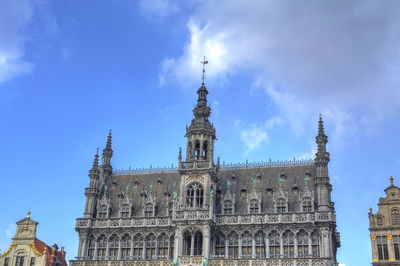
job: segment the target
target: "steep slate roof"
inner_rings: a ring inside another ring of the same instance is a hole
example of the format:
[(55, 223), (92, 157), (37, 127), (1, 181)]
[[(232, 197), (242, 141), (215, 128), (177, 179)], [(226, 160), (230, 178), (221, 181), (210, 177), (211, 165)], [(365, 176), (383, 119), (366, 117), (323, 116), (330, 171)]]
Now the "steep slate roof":
[[(231, 193), (235, 193), (236, 205), (236, 209), (235, 213), (247, 213), (247, 195), (251, 193), (253, 188), (253, 179), (256, 178), (256, 192), (261, 193), (262, 201), (262, 212), (273, 212), (273, 195), (278, 192), (280, 186), (285, 193), (286, 191), (289, 198), (289, 212), (295, 211), (299, 199), (299, 195), (304, 189), (306, 185), (305, 176), (309, 172), (311, 179), (307, 182), (309, 189), (314, 190), (313, 178), (316, 174), (315, 164), (311, 163), (306, 164), (280, 165), (264, 167), (256, 167), (220, 168), (218, 176), (219, 178), (217, 190), (217, 203), (216, 210), (219, 214), (221, 210), (221, 196), (226, 193), (228, 180), (231, 182), (230, 188)], [(118, 217), (120, 201), (122, 192), (132, 199), (133, 207), (133, 211), (132, 216), (142, 216), (142, 196), (151, 189), (153, 196), (156, 196), (156, 216), (167, 216), (167, 203), (172, 197), (172, 193), (175, 183), (175, 188), (179, 196), (180, 173), (176, 171), (153, 173), (146, 172), (140, 173), (134, 173), (114, 174), (106, 180), (107, 192), (107, 196), (111, 201), (111, 205), (112, 211), (110, 217)], [(279, 178), (283, 173), (286, 177), (283, 181), (279, 181)], [(298, 187), (298, 193), (292, 193), (294, 187)], [(246, 191), (242, 190), (246, 187)]]

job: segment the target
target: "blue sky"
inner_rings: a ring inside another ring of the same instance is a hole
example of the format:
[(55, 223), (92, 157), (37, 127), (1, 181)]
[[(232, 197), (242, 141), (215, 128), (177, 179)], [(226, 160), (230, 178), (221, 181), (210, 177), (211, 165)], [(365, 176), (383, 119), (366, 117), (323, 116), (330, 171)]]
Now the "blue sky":
[(114, 168), (176, 165), (179, 146), (185, 146), (185, 127), (190, 121), (200, 81), (202, 55), (208, 56), (207, 81), (213, 122), (217, 130), (216, 154), (225, 162), (277, 160), (314, 157), (318, 113), (323, 113), (329, 138), (328, 149), (331, 154), (330, 172), (339, 230), (342, 236), (342, 246), (338, 252), (339, 262), (348, 265), (368, 265), (371, 261), (367, 214), (369, 206), (375, 209), (378, 198), (382, 196), (392, 174), (400, 185), (399, 121), (400, 97), (400, 3), (396, 1), (238, 1), (111, 0), (93, 1), (1, 0), (0, 5), (0, 136), (2, 143), (0, 150), (2, 216), (0, 220), (0, 247), (3, 252), (10, 244), (15, 222), (25, 216), (28, 209), (32, 210), (32, 218), (39, 222), (38, 237), (49, 244), (56, 243), (66, 248), (70, 260), (76, 255), (78, 237), (74, 229), (75, 218), (82, 216), (87, 175), (96, 149), (104, 147), (108, 130), (113, 129)]

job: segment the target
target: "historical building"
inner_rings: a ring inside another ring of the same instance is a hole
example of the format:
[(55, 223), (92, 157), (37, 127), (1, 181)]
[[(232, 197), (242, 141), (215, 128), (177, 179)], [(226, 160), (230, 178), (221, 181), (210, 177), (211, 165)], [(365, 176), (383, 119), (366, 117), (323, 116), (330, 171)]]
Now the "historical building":
[(392, 176), (390, 179), (390, 186), (385, 189), (386, 196), (379, 199), (378, 208), (378, 212), (374, 215), (371, 207), (369, 211), (369, 226), (371, 241), (373, 265), (400, 265), (400, 188), (394, 185), (394, 180)]
[(89, 186), (85, 189), (86, 202), (82, 218), (77, 219), (76, 228), (80, 238), (77, 259), (71, 262), (71, 266), (136, 265), (304, 265), (334, 265), (336, 261), (336, 251), (340, 245), (339, 234), (336, 230), (335, 208), (331, 198), (332, 187), (328, 173), (329, 154), (326, 149), (327, 137), (324, 132), (323, 122), (320, 117), (316, 141), (318, 149), (314, 160), (233, 164), (220, 164), (219, 157), (215, 162), (214, 151), (216, 131), (209, 119), (211, 109), (207, 103), (207, 90), (203, 82), (197, 92), (198, 96), (197, 104), (193, 110), (194, 118), (186, 129), (187, 144), (184, 153), (179, 149), (178, 168), (161, 168), (129, 170), (113, 170), (111, 162), (113, 153), (111, 131), (102, 154), (102, 161), (100, 167), (97, 153), (89, 174)]
[(67, 266), (65, 258), (66, 253), (62, 247), (59, 252), (57, 244), (55, 244), (51, 247), (36, 238), (36, 231), (38, 223), (30, 219), (30, 211), (28, 214), (24, 219), (17, 222), (17, 226), (16, 233), (13, 239), (12, 243), (7, 251), (0, 255), (0, 265), (3, 266)]

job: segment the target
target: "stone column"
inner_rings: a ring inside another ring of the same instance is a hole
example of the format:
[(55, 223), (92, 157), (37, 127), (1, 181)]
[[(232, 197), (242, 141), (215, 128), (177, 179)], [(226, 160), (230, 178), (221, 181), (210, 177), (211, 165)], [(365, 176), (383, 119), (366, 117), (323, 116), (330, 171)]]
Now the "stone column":
[(207, 258), (208, 260), (210, 256), (210, 242), (209, 231), (207, 230), (204, 235), (203, 238), (203, 256)]
[(271, 257), (270, 256), (269, 244), (269, 240), (266, 236), (265, 241), (265, 254), (264, 254), (266, 257), (267, 258)]
[(106, 247), (106, 258), (108, 259), (110, 255), (109, 254), (109, 242), (107, 238)]
[(295, 234), (294, 239), (294, 255), (297, 259), (298, 255), (298, 248), (297, 237)]
[(377, 243), (376, 239), (376, 235), (372, 235), (370, 236), (371, 240), (372, 257), (372, 260), (373, 262), (377, 262), (379, 260), (378, 257)]
[(133, 254), (134, 246), (133, 238), (131, 238), (131, 242), (130, 253), (129, 259), (132, 259), (133, 258)]
[(393, 238), (392, 234), (388, 234), (387, 237), (387, 241), (388, 251), (389, 261), (395, 261), (395, 256), (394, 249)]
[(256, 254), (255, 245), (255, 239), (253, 235), (252, 242), (252, 258), (255, 258)]
[(309, 256), (312, 256), (312, 243), (311, 234), (309, 234), (308, 239), (308, 252)]
[(191, 244), (190, 249), (190, 256), (193, 256), (194, 254), (194, 232), (192, 232), (191, 237), (191, 241), (190, 246)]
[(331, 250), (330, 246), (329, 237), (329, 230), (326, 228), (325, 228), (321, 230), (321, 239), (322, 237), (321, 246), (321, 250), (320, 255), (324, 257), (331, 257), (330, 250)]
[(117, 258), (120, 259), (122, 258), (121, 245), (121, 238), (119, 241), (118, 247), (118, 251)]
[(239, 236), (238, 247), (239, 255), (238, 253), (239, 258), (242, 258), (242, 238), (240, 234)]
[(94, 254), (94, 259), (97, 259), (98, 255), (98, 242), (96, 239), (95, 243)]
[(146, 257), (146, 244), (145, 246), (146, 241), (146, 237), (144, 237), (143, 240), (142, 255), (142, 259), (145, 259)]
[(280, 257), (283, 257), (283, 252), (284, 254), (283, 249), (283, 241), (282, 234), (280, 234)]
[(178, 259), (180, 257), (178, 256), (182, 254), (182, 238), (181, 231), (178, 227), (175, 231), (174, 246), (174, 258)]
[(229, 243), (228, 236), (226, 236), (225, 243), (225, 258), (227, 259), (229, 256)]

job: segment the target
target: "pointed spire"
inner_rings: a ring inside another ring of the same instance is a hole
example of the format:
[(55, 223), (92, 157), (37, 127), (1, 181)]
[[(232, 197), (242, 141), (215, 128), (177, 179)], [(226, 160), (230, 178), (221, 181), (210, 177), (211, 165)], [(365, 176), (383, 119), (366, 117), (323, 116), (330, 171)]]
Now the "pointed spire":
[(328, 141), (328, 139), (324, 131), (324, 126), (321, 114), (319, 115), (318, 128), (318, 134), (316, 138), (316, 142), (318, 146), (318, 150), (317, 154), (325, 153), (326, 151), (326, 145)]
[(103, 165), (108, 166), (110, 166), (110, 160), (113, 154), (112, 145), (112, 131), (110, 130), (108, 135), (106, 145), (103, 151), (102, 157)]
[(178, 159), (180, 163), (182, 159), (182, 154), (181, 147), (179, 147), (179, 152)]
[(318, 135), (321, 136), (325, 136), (324, 130), (324, 126), (322, 118), (322, 116), (323, 115), (319, 114), (318, 131)]
[(98, 170), (99, 162), (99, 157), (98, 153), (99, 149), (97, 147), (96, 153), (94, 157), (93, 165), (92, 166), (92, 170)]

